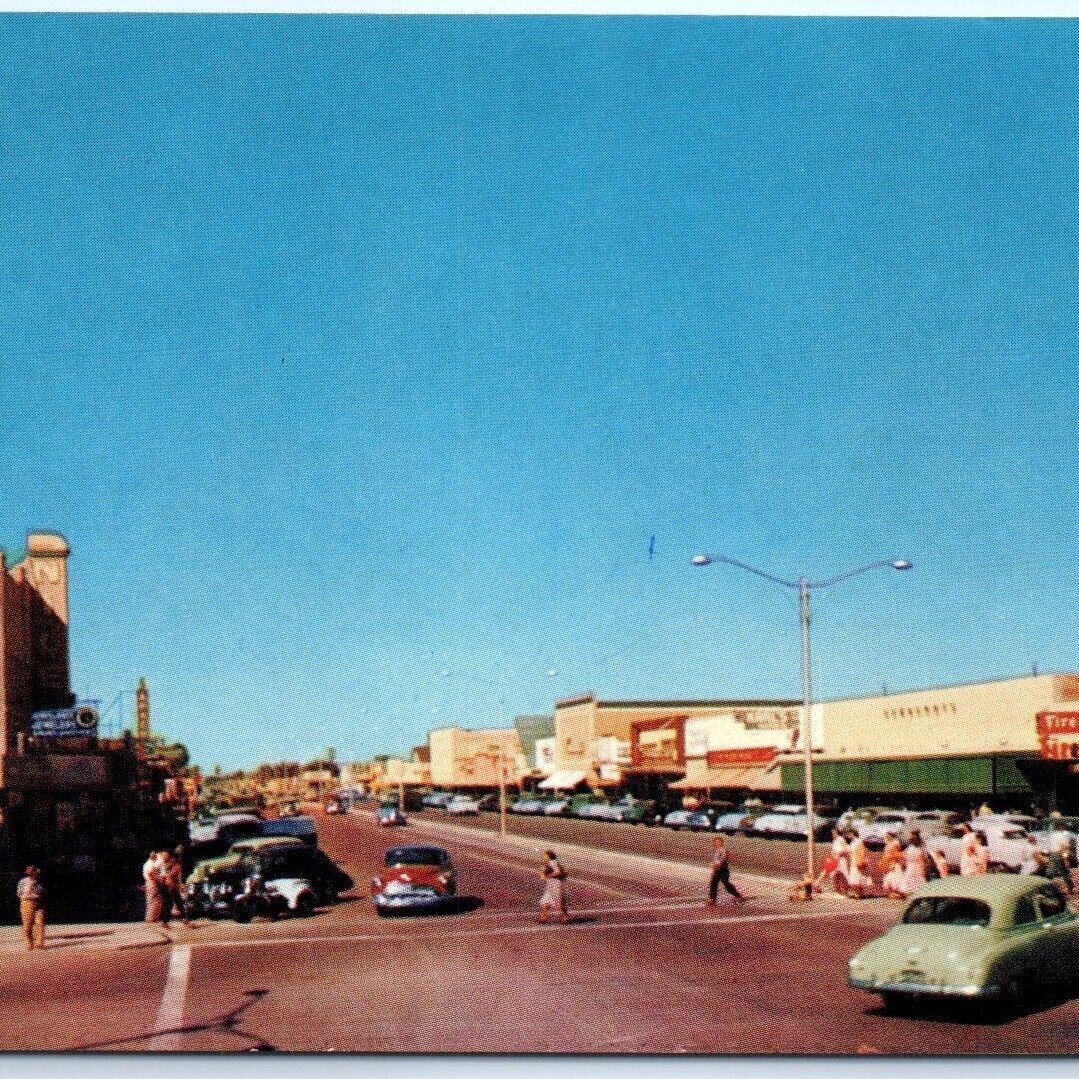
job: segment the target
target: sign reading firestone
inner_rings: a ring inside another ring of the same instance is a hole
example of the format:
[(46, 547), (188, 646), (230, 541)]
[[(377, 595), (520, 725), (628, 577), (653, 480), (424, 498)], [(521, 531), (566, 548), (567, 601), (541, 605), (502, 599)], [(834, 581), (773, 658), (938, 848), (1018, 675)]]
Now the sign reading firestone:
[(1048, 711), (1038, 713), (1036, 717), (1036, 727), (1039, 740), (1040, 753), (1043, 758), (1059, 760), (1079, 759), (1079, 711)]

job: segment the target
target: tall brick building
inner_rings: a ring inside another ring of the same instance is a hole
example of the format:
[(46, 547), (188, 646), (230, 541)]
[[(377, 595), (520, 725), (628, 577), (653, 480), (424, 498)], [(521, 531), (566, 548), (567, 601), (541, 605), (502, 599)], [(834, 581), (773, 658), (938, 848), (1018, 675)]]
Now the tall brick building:
[(34, 712), (71, 709), (76, 703), (70, 687), (68, 580), (69, 547), (62, 535), (39, 532), (28, 535), (25, 553), (9, 560), (0, 550), (0, 909), (14, 917), (13, 882), (28, 860), (42, 865), (54, 914), (84, 917), (103, 901), (116, 907), (117, 889), (131, 891), (139, 881), (138, 868), (148, 849), (176, 841), (179, 831), (170, 805), (163, 800), (168, 770), (139, 758), (131, 735), (113, 739), (99, 738), (93, 726), (74, 736), (44, 736), (30, 725)]
[(27, 733), (30, 714), (36, 710), (67, 707), (74, 703), (70, 688), (68, 625), (68, 545), (62, 536), (51, 533), (30, 533), (25, 554), (9, 567), (4, 552), (0, 550), (0, 740), (4, 758), (15, 749), (19, 735)]

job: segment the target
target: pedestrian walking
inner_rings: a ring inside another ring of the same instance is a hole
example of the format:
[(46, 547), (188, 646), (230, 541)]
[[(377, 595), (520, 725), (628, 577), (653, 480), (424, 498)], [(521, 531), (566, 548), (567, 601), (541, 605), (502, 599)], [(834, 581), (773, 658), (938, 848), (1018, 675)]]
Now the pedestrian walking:
[(960, 876), (966, 876), (976, 875), (978, 871), (978, 841), (977, 836), (969, 824), (961, 824), (960, 829), (961, 834), (960, 857)]
[(939, 878), (944, 878), (949, 876), (951, 871), (945, 855), (943, 851), (937, 848), (929, 848), (928, 855), (936, 869)]
[(27, 949), (44, 948), (45, 926), (44, 897), (44, 889), (40, 879), (39, 868), (35, 865), (28, 865), (25, 870), (25, 874), (17, 884), (16, 895), (19, 901), (21, 921)]
[(185, 926), (190, 925), (184, 896), (183, 875), (182, 865), (176, 855), (170, 852), (165, 852), (161, 861), (163, 921), (168, 924), (170, 917), (178, 915)]
[(1036, 875), (1039, 873), (1040, 865), (1037, 855), (1039, 854), (1036, 837), (1032, 835), (1027, 838), (1027, 847), (1023, 853), (1023, 858), (1020, 865), (1019, 871), (1021, 875)]
[(142, 868), (145, 898), (145, 921), (149, 923), (155, 923), (162, 921), (163, 903), (163, 885), (161, 861), (161, 852), (152, 851)]
[(566, 903), (565, 886), (566, 872), (554, 851), (548, 850), (545, 854), (544, 863), (541, 872), (545, 885), (539, 904), (538, 923), (545, 924), (548, 920), (549, 912), (557, 911), (560, 923), (565, 924), (570, 921)]
[(901, 898), (905, 895), (904, 888), (904, 858), (902, 846), (895, 831), (889, 831), (887, 835), (887, 840), (878, 863), (878, 870), (881, 874), (883, 891), (888, 898)]
[(719, 885), (722, 884), (727, 893), (732, 897), (734, 902), (744, 902), (745, 898), (731, 882), (730, 877), (729, 853), (723, 835), (717, 835), (713, 840), (708, 906), (716, 906)]
[(851, 833), (849, 839), (849, 847), (848, 854), (850, 869), (848, 895), (854, 898), (862, 898), (871, 890), (872, 880), (868, 869), (869, 859), (868, 850), (864, 841), (858, 833)]
[(909, 895), (927, 882), (926, 850), (920, 832), (914, 831), (911, 836), (910, 840), (904, 852), (904, 874), (903, 887), (904, 893)]
[(987, 838), (983, 832), (975, 832), (977, 845), (975, 849), (975, 874), (980, 875), (987, 874), (989, 869), (990, 857)]
[(846, 894), (850, 874), (849, 863), (849, 844), (843, 832), (837, 828), (832, 828), (833, 839), (830, 854), (832, 861), (831, 869), (829, 873), (833, 889), (840, 894)]

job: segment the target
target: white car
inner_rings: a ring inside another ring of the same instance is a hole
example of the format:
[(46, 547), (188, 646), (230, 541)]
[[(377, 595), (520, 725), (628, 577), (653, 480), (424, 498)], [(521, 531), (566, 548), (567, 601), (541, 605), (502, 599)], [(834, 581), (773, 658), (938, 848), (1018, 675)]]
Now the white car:
[(804, 834), (805, 807), (793, 805), (779, 805), (756, 819), (746, 830), (746, 835), (768, 838), (793, 836), (797, 834)]
[(469, 796), (461, 795), (457, 795), (445, 804), (445, 812), (449, 815), (475, 815), (479, 814), (481, 806), (480, 800)]
[(894, 832), (902, 843), (906, 844), (910, 839), (912, 829), (918, 826), (915, 822), (915, 812), (903, 810), (889, 810), (880, 813), (870, 822), (857, 828), (857, 832), (868, 848), (879, 850), (885, 846), (888, 834)]
[[(972, 829), (986, 837), (990, 867), (1018, 872), (1029, 855), (1030, 846), (1028, 830), (1003, 818), (976, 817), (969, 822)], [(949, 836), (939, 836), (929, 839), (928, 847), (943, 853), (950, 868), (957, 871), (960, 866), (962, 849), (962, 836), (956, 832)]]
[(1071, 865), (1076, 865), (1079, 852), (1079, 817), (1046, 817), (1027, 826), (1030, 833), (1035, 836), (1039, 849), (1047, 853), (1063, 849), (1068, 853)]
[(543, 814), (551, 816), (564, 815), (570, 803), (570, 798), (568, 797), (557, 797), (547, 802), (543, 809)]

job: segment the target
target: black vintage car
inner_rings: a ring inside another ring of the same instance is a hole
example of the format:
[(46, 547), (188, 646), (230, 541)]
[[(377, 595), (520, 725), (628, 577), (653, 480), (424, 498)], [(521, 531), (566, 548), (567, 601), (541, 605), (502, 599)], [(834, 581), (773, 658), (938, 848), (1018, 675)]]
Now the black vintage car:
[(230, 917), (235, 915), (237, 901), (250, 892), (249, 882), (270, 880), (282, 875), (309, 880), (314, 897), (320, 902), (332, 902), (354, 885), (351, 877), (337, 866), (324, 852), (291, 839), (278, 843), (263, 839), (239, 843), (240, 848), (224, 856), (200, 862), (188, 878), (186, 889), (188, 908), (191, 916)]

